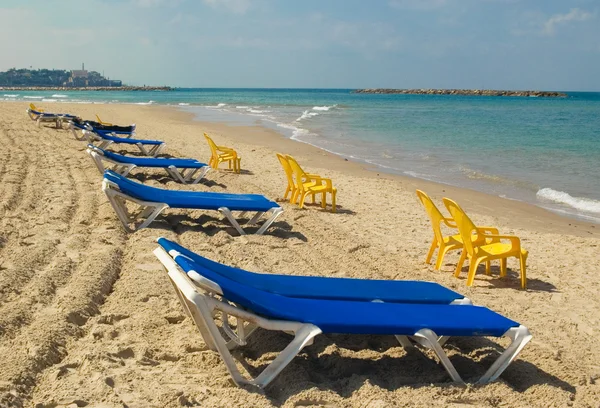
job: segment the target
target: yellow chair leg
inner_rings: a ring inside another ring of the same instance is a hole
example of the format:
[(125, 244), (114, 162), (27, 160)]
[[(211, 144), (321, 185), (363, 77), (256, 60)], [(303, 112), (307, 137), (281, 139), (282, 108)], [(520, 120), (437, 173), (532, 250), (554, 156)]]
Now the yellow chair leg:
[(435, 268), (436, 270), (440, 270), (444, 259), (445, 255), (449, 249), (450, 248), (443, 244), (445, 243), (440, 243), (440, 247), (438, 252), (438, 256), (436, 261)]
[(336, 198), (337, 190), (334, 186), (334, 188), (332, 188), (332, 213), (335, 213), (336, 211)]
[(481, 260), (479, 259), (472, 259), (470, 260), (470, 264), (469, 271), (467, 281), (467, 286), (469, 287), (473, 285), (476, 272), (477, 269)]
[(308, 194), (308, 192), (304, 191), (300, 199), (299, 208), (303, 208), (306, 197)]
[(499, 261), (501, 262), (500, 267), (500, 277), (505, 277), (507, 272), (507, 258), (503, 258)]
[(487, 260), (485, 266), (485, 272), (487, 276), (491, 275), (491, 261)]
[(430, 264), (434, 252), (438, 245), (434, 234), (434, 238), (431, 245), (427, 255), (426, 258), (425, 262), (426, 264)]
[(461, 252), (461, 253), (454, 275), (457, 279), (459, 277), (462, 269), (462, 267), (466, 259), (467, 255), (467, 253), (465, 249), (464, 248)]
[(527, 261), (528, 252), (526, 251), (522, 251), (520, 256), (520, 260), (521, 280), (521, 285), (522, 289), (526, 289), (527, 288), (526, 267), (526, 259)]

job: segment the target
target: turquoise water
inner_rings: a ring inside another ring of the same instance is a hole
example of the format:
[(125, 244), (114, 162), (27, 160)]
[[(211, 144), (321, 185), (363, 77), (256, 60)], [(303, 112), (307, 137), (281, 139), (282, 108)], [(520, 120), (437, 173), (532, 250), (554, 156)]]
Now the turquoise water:
[(320, 147), (343, 156), (367, 163), (386, 171), (474, 189), (512, 199), (526, 201), (561, 213), (600, 223), (600, 93), (568, 93), (570, 97), (553, 99), (539, 98), (353, 94), (348, 90), (238, 89), (182, 89), (170, 92), (0, 92), (0, 98), (45, 103), (51, 102), (169, 104), (194, 112), (199, 120), (220, 121), (243, 125), (260, 125), (276, 129), (284, 136)]

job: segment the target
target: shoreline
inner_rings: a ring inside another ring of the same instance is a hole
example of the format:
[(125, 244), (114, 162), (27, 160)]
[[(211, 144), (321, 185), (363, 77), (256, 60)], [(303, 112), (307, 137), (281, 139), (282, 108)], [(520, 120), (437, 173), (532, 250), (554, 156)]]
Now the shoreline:
[[(491, 194), (467, 188), (389, 172), (374, 165), (347, 158), (304, 141), (289, 138), (277, 130), (258, 124), (253, 126), (233, 125), (225, 123), (196, 120), (194, 113), (185, 111), (176, 106), (167, 106), (155, 105), (148, 108), (171, 110), (179, 112), (202, 127), (226, 135), (237, 143), (241, 143), (270, 148), (271, 150), (284, 151), (289, 154), (303, 156), (305, 165), (346, 173), (353, 176), (392, 180), (412, 189), (422, 188), (431, 196), (439, 199), (446, 194), (474, 208), (477, 213), (484, 215), (493, 212), (504, 223), (509, 223), (516, 218), (522, 221), (526, 226), (554, 233), (566, 230), (571, 234), (581, 236), (588, 236), (600, 233), (600, 227), (593, 223), (566, 214), (562, 215), (528, 202), (504, 198)], [(249, 141), (243, 136), (237, 136), (245, 131), (253, 135)], [(261, 131), (252, 131), (257, 127)], [(512, 215), (505, 215), (508, 211)]]
[[(500, 200), (503, 204), (496, 206), (491, 203), (495, 212), (501, 212), (506, 205), (521, 208), (519, 212), (521, 217), (527, 216), (538, 219), (552, 215), (552, 225), (561, 224), (578, 228), (582, 227), (590, 231), (600, 228), (600, 223), (586, 219), (586, 215), (580, 215), (565, 211), (548, 209), (533, 202), (509, 197), (507, 198), (471, 188), (439, 181), (435, 181), (406, 174), (400, 174), (399, 171), (395, 171), (342, 154), (331, 151), (298, 138), (290, 138), (282, 130), (259, 123), (255, 120), (253, 125), (230, 123), (226, 120), (208, 121), (201, 119), (195, 119), (195, 114), (185, 110), (191, 108), (206, 107), (202, 105), (189, 105), (152, 103), (126, 102), (113, 103), (103, 102), (89, 102), (93, 105), (128, 105), (152, 107), (158, 109), (164, 108), (190, 115), (190, 119), (197, 123), (218, 128), (219, 124), (227, 127), (220, 130), (230, 134), (232, 129), (247, 127), (258, 127), (267, 132), (272, 132), (279, 138), (287, 141), (309, 146), (319, 151), (325, 152), (332, 157), (342, 161), (351, 162), (370, 172), (387, 175), (410, 184), (416, 188), (420, 185), (432, 185), (434, 190), (441, 194), (446, 190), (452, 191), (456, 188), (461, 196), (466, 196), (476, 194), (484, 194), (478, 199), (488, 201), (492, 199)], [(53, 101), (44, 101), (44, 103), (52, 103), (56, 102), (66, 106), (73, 105), (75, 110), (77, 106), (89, 104), (87, 103), (76, 103), (59, 100)], [(253, 117), (240, 113), (246, 123), (252, 121)], [(264, 141), (263, 145), (270, 145), (274, 143), (273, 139)], [(541, 213), (527, 209), (528, 205), (543, 212)], [(25, 101), (8, 101), (2, 102), (15, 103), (20, 103)], [(542, 228), (546, 228), (543, 222), (537, 223)], [(481, 206), (481, 211), (485, 214), (485, 207)], [(557, 217), (565, 222), (557, 221)]]

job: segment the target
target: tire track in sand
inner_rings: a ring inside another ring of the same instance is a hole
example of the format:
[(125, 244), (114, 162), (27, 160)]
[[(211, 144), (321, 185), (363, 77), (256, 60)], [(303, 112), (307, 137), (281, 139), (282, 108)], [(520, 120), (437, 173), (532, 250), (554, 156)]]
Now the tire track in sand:
[[(9, 232), (1, 250), (0, 285), (0, 362), (0, 406), (24, 406), (39, 374), (48, 366), (60, 362), (65, 355), (67, 343), (82, 334), (82, 325), (92, 316), (98, 313), (98, 308), (119, 276), (124, 234), (105, 223), (110, 208), (98, 208), (100, 191), (98, 176), (89, 165), (89, 159), (81, 153), (81, 144), (66, 139), (65, 134), (53, 129), (30, 127), (15, 119), (15, 122), (0, 121), (0, 142), (11, 147), (4, 168), (14, 180), (8, 209), (4, 212), (3, 231)], [(16, 117), (12, 115), (0, 112), (5, 117)], [(22, 173), (13, 173), (20, 168)]]

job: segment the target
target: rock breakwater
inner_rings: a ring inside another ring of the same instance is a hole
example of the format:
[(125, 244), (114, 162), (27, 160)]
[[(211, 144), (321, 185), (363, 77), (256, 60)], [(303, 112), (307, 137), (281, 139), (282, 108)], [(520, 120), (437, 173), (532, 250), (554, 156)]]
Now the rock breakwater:
[(385, 89), (378, 88), (374, 89), (360, 89), (352, 91), (354, 93), (381, 94), (402, 94), (425, 95), (464, 95), (487, 96), (507, 96), (530, 97), (565, 97), (568, 95), (562, 92), (550, 91), (541, 91), (529, 90), (525, 91), (513, 90), (490, 90), (468, 89)]

